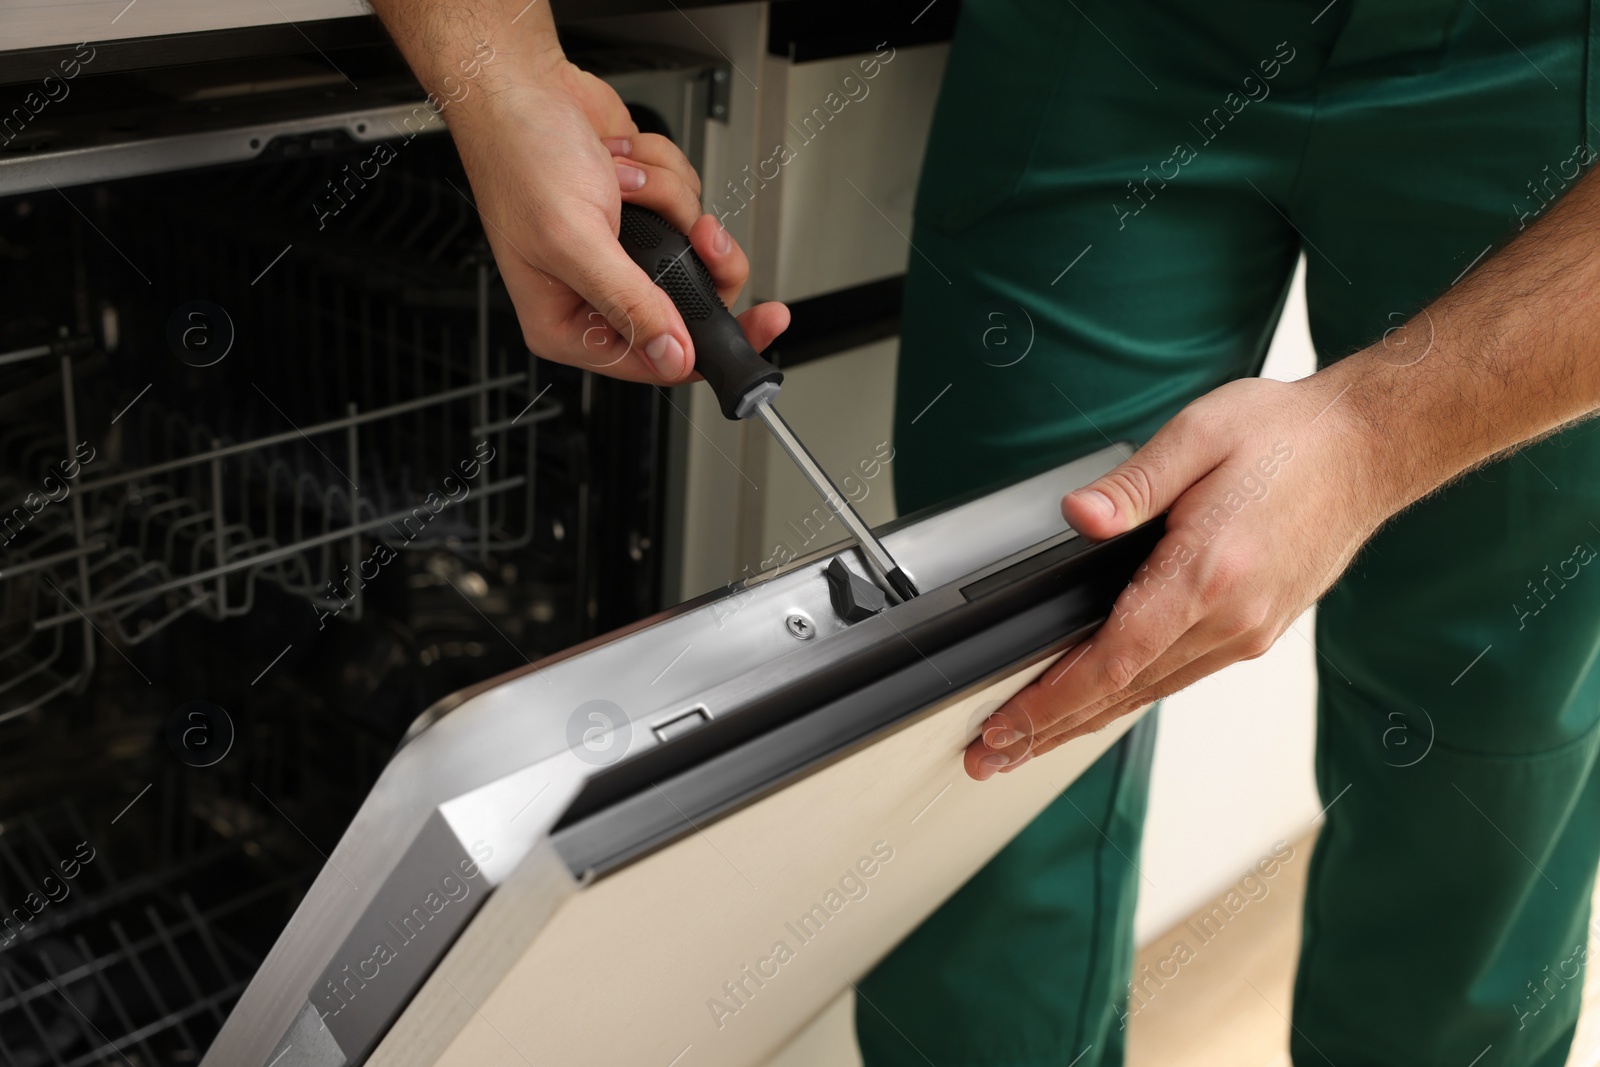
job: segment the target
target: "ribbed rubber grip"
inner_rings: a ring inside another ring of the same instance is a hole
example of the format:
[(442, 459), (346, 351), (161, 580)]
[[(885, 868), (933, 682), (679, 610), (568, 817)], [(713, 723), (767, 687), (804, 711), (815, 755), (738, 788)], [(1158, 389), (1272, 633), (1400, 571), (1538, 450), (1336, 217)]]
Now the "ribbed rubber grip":
[(644, 207), (623, 203), (619, 240), (627, 254), (667, 293), (682, 316), (694, 346), (695, 367), (712, 387), (727, 419), (748, 417), (754, 409), (740, 410), (747, 395), (765, 384), (770, 395), (783, 380), (782, 372), (754, 351), (738, 322), (721, 301), (706, 267), (685, 236), (664, 219)]

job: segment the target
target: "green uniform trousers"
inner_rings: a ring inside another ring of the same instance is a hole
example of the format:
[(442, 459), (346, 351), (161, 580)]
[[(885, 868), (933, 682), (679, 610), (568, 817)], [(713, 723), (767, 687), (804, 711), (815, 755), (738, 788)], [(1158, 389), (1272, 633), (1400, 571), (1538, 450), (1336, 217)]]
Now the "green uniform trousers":
[[(966, 0), (937, 110), (915, 211), (898, 386), (896, 485), (903, 510), (1046, 467), (1117, 440), (1144, 440), (1191, 398), (1260, 367), (1299, 254), (1306, 254), (1310, 326), (1323, 364), (1378, 341), (1544, 211), (1595, 157), (1600, 22), (1583, 0)], [(1294, 997), (1292, 1055), (1300, 1067), (1485, 1067), (1562, 1064), (1578, 1012), (1589, 900), (1600, 852), (1600, 673), (1600, 564), (1600, 434), (1588, 423), (1472, 473), (1385, 526), (1320, 606), (1317, 782), (1328, 811), (1310, 863), (1304, 942)], [(856, 1028), (868, 1067), (1091, 1067), (1122, 1062), (1138, 853), (1154, 721), (1122, 741), (862, 982)], [(1424, 358), (1426, 339), (1408, 334), (1390, 362)]]

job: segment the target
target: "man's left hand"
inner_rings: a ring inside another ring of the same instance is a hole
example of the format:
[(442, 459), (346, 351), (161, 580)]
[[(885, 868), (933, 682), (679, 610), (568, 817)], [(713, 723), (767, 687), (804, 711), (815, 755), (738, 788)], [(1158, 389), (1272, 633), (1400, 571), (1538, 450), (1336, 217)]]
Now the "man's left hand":
[(964, 756), (967, 773), (981, 781), (1166, 696), (1234, 662), (1262, 656), (1308, 606), (1329, 589), (1381, 523), (1405, 502), (1380, 476), (1377, 452), (1364, 444), (1367, 423), (1352, 416), (1338, 366), (1293, 383), (1254, 378), (1232, 382), (1190, 403), (1125, 463), (1061, 501), (1065, 519), (1083, 535), (1099, 540), (1121, 534), (1167, 510), (1166, 534), (1119, 597), (1107, 622), (1086, 642), (1070, 650), (987, 720)]

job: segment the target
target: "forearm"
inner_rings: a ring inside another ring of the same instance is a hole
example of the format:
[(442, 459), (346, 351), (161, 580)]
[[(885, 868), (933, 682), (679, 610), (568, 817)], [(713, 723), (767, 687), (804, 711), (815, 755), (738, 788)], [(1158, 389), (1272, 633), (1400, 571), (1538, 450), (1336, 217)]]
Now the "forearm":
[(1600, 183), (1593, 175), (1578, 184), (1548, 215), (1485, 262), (1395, 334), (1324, 371), (1331, 405), (1347, 405), (1354, 417), (1344, 420), (1364, 441), (1359, 451), (1380, 474), (1377, 483), (1394, 511), (1404, 507), (1463, 472), (1600, 410), (1600, 309), (1592, 295), (1600, 293)]
[(563, 59), (548, 0), (410, 0), (369, 0), (436, 107), (454, 127), (484, 108), (492, 97), (515, 82), (535, 76)]

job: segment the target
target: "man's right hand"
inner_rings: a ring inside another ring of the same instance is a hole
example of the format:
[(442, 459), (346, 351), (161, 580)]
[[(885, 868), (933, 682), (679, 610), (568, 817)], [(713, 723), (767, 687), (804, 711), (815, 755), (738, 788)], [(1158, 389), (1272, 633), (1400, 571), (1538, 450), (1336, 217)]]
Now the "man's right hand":
[[(748, 259), (715, 218), (700, 211), (700, 180), (681, 151), (664, 136), (640, 133), (614, 89), (567, 61), (556, 42), (547, 6), (539, 3), (514, 25), (495, 0), (481, 0), (476, 32), (495, 52), (463, 97), (443, 110), (463, 161), (485, 231), (530, 348), (536, 355), (625, 379), (661, 383), (681, 382), (694, 371), (693, 346), (680, 315), (664, 292), (624, 253), (617, 239), (623, 200), (652, 209), (688, 235), (727, 304), (732, 305), (749, 275)], [(433, 8), (397, 0), (375, 2), (425, 86), (437, 81), (428, 68), (452, 56), (438, 38), (451, 30), (426, 22)], [(752, 306), (739, 317), (750, 343), (761, 352), (788, 326), (789, 312), (779, 303)]]

